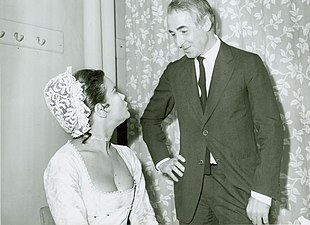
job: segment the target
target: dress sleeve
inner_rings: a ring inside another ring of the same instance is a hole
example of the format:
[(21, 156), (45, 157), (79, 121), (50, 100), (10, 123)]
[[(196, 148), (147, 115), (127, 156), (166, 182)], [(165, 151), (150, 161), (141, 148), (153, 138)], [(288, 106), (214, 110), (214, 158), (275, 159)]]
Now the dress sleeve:
[(55, 155), (51, 160), (48, 165), (44, 173), (44, 186), (46, 194), (47, 201), (52, 215), (56, 225), (88, 225), (87, 218), (87, 214), (85, 206), (82, 198), (78, 180), (79, 178), (78, 172), (73, 160), (63, 155)]
[(131, 224), (148, 225), (158, 225), (158, 223), (155, 217), (155, 214), (150, 202), (148, 194), (146, 190), (145, 180), (143, 175), (142, 170), (141, 164), (135, 153), (130, 150), (132, 155), (132, 161), (131, 159), (133, 173), (135, 182), (136, 183), (135, 192), (135, 196), (134, 198), (132, 210), (130, 216), (130, 220)]

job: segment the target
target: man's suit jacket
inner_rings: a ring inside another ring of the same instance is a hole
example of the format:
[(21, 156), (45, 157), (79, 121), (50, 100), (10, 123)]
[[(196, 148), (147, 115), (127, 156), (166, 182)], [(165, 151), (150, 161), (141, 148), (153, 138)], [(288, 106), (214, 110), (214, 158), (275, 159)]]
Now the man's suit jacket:
[(184, 176), (175, 184), (175, 201), (178, 219), (183, 222), (189, 222), (192, 218), (197, 205), (202, 186), (204, 173), (204, 166), (200, 161), (205, 159), (206, 147), (210, 150), (218, 164), (224, 172), (226, 177), (235, 187), (245, 190), (248, 194), (252, 190), (275, 199), (279, 199), (279, 182), (280, 166), (282, 154), (283, 128), (277, 104), (269, 77), (262, 60), (256, 55), (233, 47), (221, 42), (221, 46), (216, 60), (207, 101), (205, 113), (202, 112), (195, 73), (194, 59), (190, 59), (185, 56), (167, 66), (141, 119), (141, 123), (143, 130), (143, 136), (155, 164), (165, 158), (169, 157), (166, 144), (166, 137), (162, 130), (161, 123), (175, 106), (178, 115), (180, 130), (180, 153), (186, 159)]

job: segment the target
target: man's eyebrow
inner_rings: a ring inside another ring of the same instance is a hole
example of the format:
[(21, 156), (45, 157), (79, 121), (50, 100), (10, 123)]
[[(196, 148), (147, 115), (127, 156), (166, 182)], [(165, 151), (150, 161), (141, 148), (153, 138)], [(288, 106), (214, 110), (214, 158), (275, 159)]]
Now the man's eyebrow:
[(178, 26), (177, 30), (180, 30), (184, 28), (188, 28), (187, 27), (183, 25), (179, 27)]
[[(187, 27), (183, 25), (179, 27), (175, 30), (180, 30), (185, 28), (186, 30)], [(167, 31), (170, 33), (175, 33), (173, 31), (169, 30)]]

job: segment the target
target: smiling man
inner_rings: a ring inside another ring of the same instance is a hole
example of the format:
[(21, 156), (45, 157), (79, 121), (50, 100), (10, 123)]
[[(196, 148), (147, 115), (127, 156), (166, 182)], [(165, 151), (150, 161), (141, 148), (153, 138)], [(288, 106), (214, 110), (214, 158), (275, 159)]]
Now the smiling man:
[[(218, 38), (215, 32), (215, 16), (208, 2), (204, 0), (172, 0), (168, 8), (168, 29), (178, 47), (184, 51), (184, 56), (167, 66), (141, 119), (141, 123), (143, 130), (143, 136), (157, 169), (175, 181), (175, 201), (178, 218), (181, 224), (267, 224), (269, 211), (272, 199), (279, 199), (279, 179), (282, 149), (283, 130), (276, 101), (268, 74), (260, 57), (256, 55), (228, 45)], [(169, 115), (174, 107), (177, 111), (180, 128), (180, 154), (174, 157), (170, 157), (166, 143), (166, 138), (161, 126), (163, 120)]]

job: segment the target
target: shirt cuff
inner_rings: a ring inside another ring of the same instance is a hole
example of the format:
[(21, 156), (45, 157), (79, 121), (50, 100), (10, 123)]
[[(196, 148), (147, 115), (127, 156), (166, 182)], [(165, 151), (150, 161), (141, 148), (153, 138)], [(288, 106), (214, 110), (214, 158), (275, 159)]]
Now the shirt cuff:
[(272, 197), (271, 199), (270, 197), (259, 193), (254, 191), (251, 191), (251, 197), (252, 197), (270, 206), (271, 206)]
[(160, 165), (165, 162), (169, 160), (171, 158), (167, 157), (169, 158), (165, 158), (157, 163), (155, 167), (157, 171), (161, 173), (160, 169), (159, 168)]

